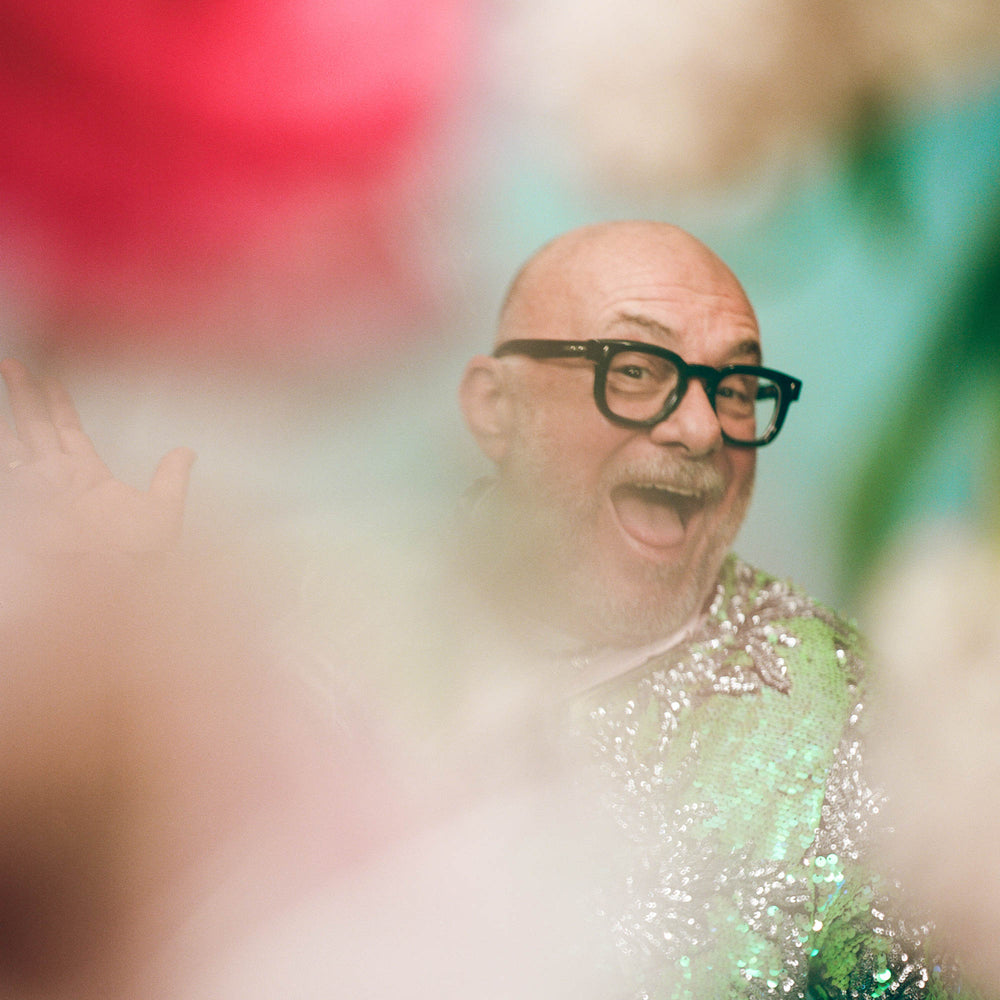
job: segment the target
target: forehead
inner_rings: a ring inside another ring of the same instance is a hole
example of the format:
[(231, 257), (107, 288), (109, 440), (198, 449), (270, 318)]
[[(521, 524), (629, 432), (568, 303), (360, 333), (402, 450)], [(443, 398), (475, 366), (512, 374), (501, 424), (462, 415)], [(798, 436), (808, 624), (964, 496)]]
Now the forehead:
[(716, 255), (688, 234), (668, 227), (618, 227), (574, 242), (546, 263), (537, 276), (542, 308), (535, 316), (530, 335), (573, 339), (609, 338), (638, 340), (667, 347), (693, 362), (720, 364), (728, 360), (760, 359), (760, 334), (754, 311), (736, 277)]
[(715, 323), (699, 336), (693, 335), (690, 325), (667, 325), (643, 313), (631, 313), (622, 311), (614, 316), (599, 339), (632, 340), (666, 347), (685, 356), (688, 361), (696, 362), (703, 360), (692, 355), (692, 349), (718, 353), (718, 358), (713, 357), (710, 363), (736, 361), (758, 363), (762, 362), (762, 349), (756, 326), (745, 325), (737, 316), (732, 323)]

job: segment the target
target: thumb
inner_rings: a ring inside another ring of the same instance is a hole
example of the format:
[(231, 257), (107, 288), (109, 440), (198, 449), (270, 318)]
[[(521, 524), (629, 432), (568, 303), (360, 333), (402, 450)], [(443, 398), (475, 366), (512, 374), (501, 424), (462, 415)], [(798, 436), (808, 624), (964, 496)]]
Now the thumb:
[(181, 513), (186, 498), (191, 468), (196, 458), (195, 452), (188, 448), (180, 447), (170, 451), (159, 462), (153, 476), (150, 487), (150, 494), (163, 504)]

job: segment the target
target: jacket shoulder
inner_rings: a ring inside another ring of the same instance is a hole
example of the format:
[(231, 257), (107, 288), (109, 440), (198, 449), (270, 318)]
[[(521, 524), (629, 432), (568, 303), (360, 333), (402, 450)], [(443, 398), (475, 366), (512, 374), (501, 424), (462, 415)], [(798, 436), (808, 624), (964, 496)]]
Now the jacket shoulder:
[(796, 684), (844, 685), (852, 689), (864, 685), (868, 656), (867, 643), (854, 622), (815, 600), (793, 582), (767, 573), (735, 556), (730, 556), (724, 564), (716, 594), (709, 611), (707, 626), (712, 631), (731, 636), (735, 646), (749, 655), (766, 684), (781, 689)]

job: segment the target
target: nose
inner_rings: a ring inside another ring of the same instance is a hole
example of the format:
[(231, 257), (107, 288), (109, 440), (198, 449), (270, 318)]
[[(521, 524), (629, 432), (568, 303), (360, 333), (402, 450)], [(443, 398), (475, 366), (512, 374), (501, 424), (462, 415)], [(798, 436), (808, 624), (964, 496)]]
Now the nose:
[(680, 403), (668, 417), (652, 427), (649, 432), (652, 440), (657, 444), (683, 446), (692, 456), (704, 456), (719, 450), (723, 445), (722, 432), (718, 417), (711, 403), (704, 385), (700, 379), (691, 377)]

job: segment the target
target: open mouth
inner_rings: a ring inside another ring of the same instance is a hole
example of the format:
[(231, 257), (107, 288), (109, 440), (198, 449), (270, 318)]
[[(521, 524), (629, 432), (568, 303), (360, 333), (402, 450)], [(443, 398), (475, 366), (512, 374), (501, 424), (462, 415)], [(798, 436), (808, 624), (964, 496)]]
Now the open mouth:
[(613, 488), (610, 495), (618, 520), (625, 533), (645, 546), (658, 549), (667, 549), (678, 545), (683, 541), (688, 523), (693, 515), (704, 507), (705, 498), (702, 494), (673, 489), (653, 484), (625, 483)]

